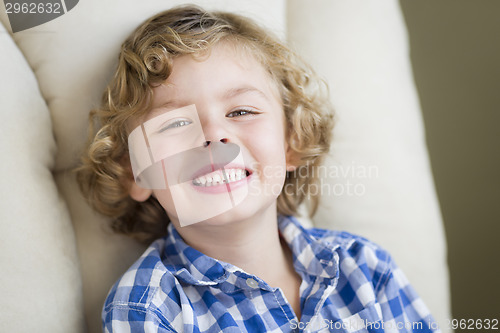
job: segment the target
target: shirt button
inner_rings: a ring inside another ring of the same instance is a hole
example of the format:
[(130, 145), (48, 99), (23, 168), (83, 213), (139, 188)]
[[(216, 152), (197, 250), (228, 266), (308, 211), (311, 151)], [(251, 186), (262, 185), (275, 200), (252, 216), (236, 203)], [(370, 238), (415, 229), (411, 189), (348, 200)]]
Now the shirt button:
[(249, 287), (253, 288), (257, 288), (259, 284), (258, 283), (257, 281), (252, 278), (248, 278), (246, 281), (246, 283)]

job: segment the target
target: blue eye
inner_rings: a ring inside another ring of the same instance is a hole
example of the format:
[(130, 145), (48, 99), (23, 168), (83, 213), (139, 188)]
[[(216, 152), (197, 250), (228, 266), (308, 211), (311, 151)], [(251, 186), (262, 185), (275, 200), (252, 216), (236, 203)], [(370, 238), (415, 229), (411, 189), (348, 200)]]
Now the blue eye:
[(193, 122), (191, 121), (186, 119), (182, 119), (173, 122), (163, 127), (159, 130), (160, 133), (170, 129), (182, 127), (189, 125)]
[(246, 116), (251, 115), (255, 115), (259, 113), (251, 110), (247, 110), (241, 109), (243, 110), (238, 110), (230, 112), (230, 113), (226, 116), (231, 118), (233, 117)]

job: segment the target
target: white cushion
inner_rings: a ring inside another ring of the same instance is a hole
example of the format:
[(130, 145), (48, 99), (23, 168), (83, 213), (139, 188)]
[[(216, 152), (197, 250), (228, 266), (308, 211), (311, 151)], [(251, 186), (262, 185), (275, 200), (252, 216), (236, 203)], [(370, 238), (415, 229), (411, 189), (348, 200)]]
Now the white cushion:
[(314, 219), (314, 225), (326, 228), (345, 230), (367, 237), (388, 249), (426, 303), (437, 320), (444, 325), (450, 316), (448, 274), (443, 226), (429, 162), (419, 102), (412, 75), (407, 34), (399, 4), (396, 0), (373, 1), (355, 0), (321, 0), (310, 2), (290, 0), (288, 11), (288, 37), (300, 52), (329, 83), (332, 100), (338, 114), (331, 153), (326, 163), (329, 176), (324, 183), (323, 192), (328, 194), (323, 197), (322, 205)]
[(78, 332), (82, 331), (84, 322), (82, 302), (81, 281), (74, 234), (67, 208), (59, 195), (51, 171), (54, 163), (55, 146), (50, 119), (50, 115), (45, 102), (39, 91), (36, 78), (19, 50), (1, 23), (0, 25), (0, 116), (2, 120), (0, 127), (0, 144), (2, 187), (0, 194), (0, 263), (1, 267), (0, 282), (0, 324), (2, 332)]

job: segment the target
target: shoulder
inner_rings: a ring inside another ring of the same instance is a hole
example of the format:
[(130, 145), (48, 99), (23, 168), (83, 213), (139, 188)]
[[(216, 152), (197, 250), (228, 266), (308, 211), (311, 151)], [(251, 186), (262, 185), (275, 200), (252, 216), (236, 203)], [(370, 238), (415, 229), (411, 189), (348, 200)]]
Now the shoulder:
[(437, 326), (428, 309), (409, 282), (404, 274), (394, 261), (389, 253), (377, 244), (363, 237), (346, 232), (332, 231), (316, 229), (310, 229), (309, 232), (320, 241), (333, 245), (338, 256), (338, 266), (339, 274), (332, 302), (341, 307), (345, 307), (347, 313), (360, 315), (369, 313), (370, 309), (376, 309), (377, 317), (389, 326), (395, 324), (402, 327), (411, 324), (416, 331), (433, 332)]
[(111, 289), (108, 295), (105, 303), (105, 307), (115, 304), (129, 303), (146, 304), (153, 293), (158, 286), (157, 278), (163, 275), (165, 271), (161, 258), (161, 254), (164, 244), (163, 239), (159, 239), (151, 244), (141, 256), (118, 280)]
[(138, 260), (121, 276), (108, 293), (102, 312), (102, 319), (105, 329), (108, 329), (114, 325), (129, 325), (126, 327), (144, 327), (148, 325), (153, 325), (158, 329), (168, 332), (175, 331), (170, 327), (168, 315), (159, 307), (163, 306), (157, 301), (164, 294), (162, 290), (166, 280), (170, 280), (171, 285), (175, 284), (174, 278), (163, 262), (162, 255), (165, 244), (165, 239), (159, 239), (152, 243)]
[(304, 228), (294, 216), (281, 216), (279, 220), (280, 231), (291, 247), (301, 266), (301, 270), (311, 275), (318, 274), (332, 277), (338, 275), (340, 283), (343, 279), (356, 280), (356, 284), (371, 282), (374, 290), (379, 288), (385, 281), (393, 266), (391, 257), (387, 251), (377, 244), (361, 236), (349, 232), (316, 228)]
[(310, 235), (318, 241), (343, 250), (348, 251), (349, 255), (356, 257), (364, 252), (368, 252), (376, 256), (380, 260), (386, 261), (389, 255), (388, 252), (376, 243), (362, 236), (345, 231), (332, 230), (316, 228), (311, 228), (306, 230)]
[(349, 277), (358, 276), (362, 279), (367, 279), (373, 284), (373, 288), (376, 290), (383, 286), (392, 271), (396, 267), (389, 252), (379, 245), (372, 241), (364, 237), (344, 231), (339, 231), (313, 228), (306, 231), (318, 241), (334, 249), (338, 256), (340, 275)]

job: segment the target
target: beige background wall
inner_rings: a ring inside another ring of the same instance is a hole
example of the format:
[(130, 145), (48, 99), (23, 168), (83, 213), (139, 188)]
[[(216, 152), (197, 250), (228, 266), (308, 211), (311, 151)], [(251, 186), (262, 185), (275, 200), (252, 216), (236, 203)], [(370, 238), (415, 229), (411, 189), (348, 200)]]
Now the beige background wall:
[(432, 165), (447, 235), (451, 281), (453, 317), (459, 319), (500, 318), (500, 133), (500, 1), (496, 0), (401, 0), (401, 4), (409, 30), (412, 60), (415, 78), (421, 101)]

